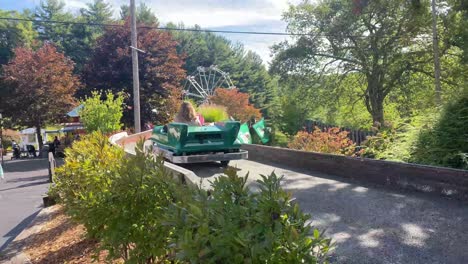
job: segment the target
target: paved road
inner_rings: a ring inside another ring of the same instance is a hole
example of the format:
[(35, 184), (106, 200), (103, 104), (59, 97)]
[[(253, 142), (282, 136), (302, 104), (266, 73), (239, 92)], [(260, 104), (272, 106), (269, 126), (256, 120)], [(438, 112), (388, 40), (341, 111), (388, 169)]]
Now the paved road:
[[(332, 237), (336, 244), (336, 248), (331, 260), (336, 263), (468, 263), (468, 204), (440, 197), (420, 193), (395, 191), (373, 186), (365, 186), (336, 177), (319, 173), (300, 171), (291, 168), (281, 167), (244, 160), (231, 163), (231, 165), (240, 169), (239, 173), (243, 175), (249, 172), (249, 184), (253, 187), (260, 174), (268, 174), (274, 171), (279, 175), (284, 175), (283, 187), (292, 193), (303, 210), (312, 215), (312, 225), (327, 230), (326, 234)], [(216, 163), (184, 166), (203, 178), (203, 186), (209, 186), (208, 180), (218, 176), (222, 173), (222, 168)]]
[[(273, 171), (284, 176), (283, 187), (292, 193), (303, 210), (312, 215), (312, 224), (321, 229), (326, 229), (326, 233), (337, 244), (331, 257), (332, 263), (413, 263), (440, 263), (455, 264), (468, 263), (468, 203), (432, 195), (413, 192), (391, 190), (375, 186), (361, 184), (330, 175), (269, 164), (264, 164), (246, 160), (231, 162), (230, 165), (239, 169), (240, 176), (249, 172), (249, 187), (254, 189), (260, 174), (268, 174)], [(209, 187), (209, 181), (222, 174), (223, 170), (219, 163), (185, 165), (184, 167), (193, 171), (200, 177), (200, 182), (204, 188)], [(130, 143), (125, 149), (133, 147)]]
[(27, 226), (38, 213), (42, 205), (42, 195), (45, 194), (48, 188), (48, 163), (47, 159), (31, 159), (29, 160), (20, 160), (6, 161), (4, 167), (5, 179), (0, 181), (0, 252)]

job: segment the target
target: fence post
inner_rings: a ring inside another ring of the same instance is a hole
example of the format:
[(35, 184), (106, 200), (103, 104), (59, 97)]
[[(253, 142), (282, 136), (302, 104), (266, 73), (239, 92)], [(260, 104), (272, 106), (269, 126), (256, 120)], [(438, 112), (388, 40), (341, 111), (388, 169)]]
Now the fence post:
[(52, 152), (50, 152), (48, 153), (49, 171), (49, 182), (52, 183), (53, 183), (53, 175), (55, 174), (56, 162), (54, 156)]

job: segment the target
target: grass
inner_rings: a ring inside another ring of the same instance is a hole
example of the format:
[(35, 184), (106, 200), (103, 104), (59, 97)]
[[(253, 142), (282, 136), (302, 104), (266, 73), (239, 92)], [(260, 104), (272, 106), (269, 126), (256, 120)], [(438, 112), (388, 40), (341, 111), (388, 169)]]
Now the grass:
[(225, 107), (220, 106), (216, 105), (203, 105), (199, 107), (198, 108), (198, 113), (202, 115), (204, 117), (205, 121), (206, 122), (210, 123), (211, 122), (218, 122), (228, 120), (228, 115), (226, 111)]

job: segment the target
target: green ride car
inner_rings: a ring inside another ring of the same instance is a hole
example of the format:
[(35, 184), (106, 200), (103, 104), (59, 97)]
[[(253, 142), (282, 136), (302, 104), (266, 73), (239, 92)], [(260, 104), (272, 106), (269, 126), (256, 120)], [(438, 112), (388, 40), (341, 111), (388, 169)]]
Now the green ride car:
[(237, 139), (240, 127), (240, 122), (234, 121), (228, 121), (226, 122), (219, 122), (209, 126), (192, 126), (182, 123), (173, 123), (163, 126), (157, 126), (153, 128), (151, 139), (153, 143), (155, 153), (164, 155), (164, 157), (173, 163), (196, 163), (218, 161), (224, 166), (227, 166), (230, 160), (246, 159), (248, 156), (248, 152), (240, 149), (241, 144)]

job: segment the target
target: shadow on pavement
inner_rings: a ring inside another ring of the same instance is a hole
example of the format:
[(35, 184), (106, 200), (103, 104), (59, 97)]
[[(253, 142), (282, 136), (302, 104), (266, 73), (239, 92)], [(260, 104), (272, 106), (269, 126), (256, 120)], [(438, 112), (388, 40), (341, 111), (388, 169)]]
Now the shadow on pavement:
[(49, 184), (49, 181), (47, 177), (47, 180), (43, 180), (38, 182), (37, 181), (25, 184), (19, 185), (14, 187), (2, 189), (0, 189), (0, 192), (11, 190), (23, 188), (35, 186), (45, 184)]
[(5, 161), (5, 163), (3, 167), (5, 173), (24, 172), (34, 171), (39, 170), (48, 169), (48, 159), (38, 158), (34, 159), (25, 159), (17, 160)]
[(37, 210), (37, 211), (25, 218), (17, 225), (13, 228), (6, 234), (5, 233), (4, 237), (9, 239), (0, 247), (0, 256), (8, 254), (8, 252), (3, 252), (10, 243), (31, 223), (41, 210)]
[(468, 217), (468, 207), (460, 201), (416, 193), (402, 193), (389, 190), (367, 188), (360, 185), (339, 181), (323, 179), (311, 179), (310, 175), (284, 173), (286, 176), (282, 184), (284, 189), (291, 192), (303, 210), (312, 215), (312, 225), (326, 231), (326, 235), (333, 238), (336, 243), (336, 247), (331, 259), (331, 263), (468, 263), (468, 252), (466, 248), (468, 241), (468, 226), (465, 222)]

